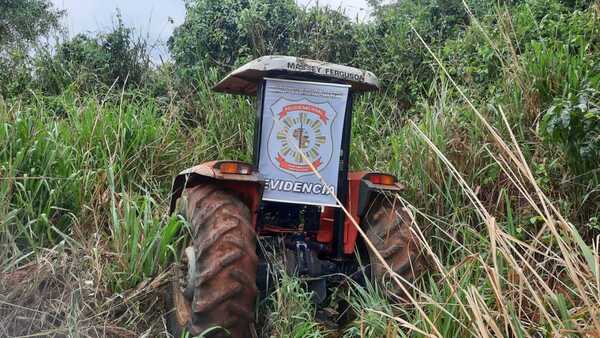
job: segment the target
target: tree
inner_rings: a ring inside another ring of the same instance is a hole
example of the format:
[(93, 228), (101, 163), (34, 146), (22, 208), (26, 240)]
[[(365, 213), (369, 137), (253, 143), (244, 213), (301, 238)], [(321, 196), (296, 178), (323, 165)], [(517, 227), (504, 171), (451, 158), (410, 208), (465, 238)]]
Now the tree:
[(52, 31), (60, 28), (59, 21), (64, 12), (55, 9), (48, 0), (0, 0), (0, 96), (11, 96), (24, 92), (31, 82), (30, 48), (41, 37), (48, 34)]
[(38, 38), (47, 34), (53, 30), (60, 28), (60, 18), (64, 15), (64, 11), (60, 11), (54, 8), (51, 2), (47, 0), (0, 0), (0, 47), (17, 43), (30, 43), (35, 42)]
[(240, 56), (249, 54), (247, 50), (249, 38), (238, 22), (241, 12), (249, 7), (249, 2), (245, 0), (199, 0), (186, 2), (186, 18), (184, 23), (175, 29), (173, 35), (168, 42), (169, 48), (176, 62), (188, 76), (196, 72), (196, 67), (206, 63), (213, 65), (229, 66), (235, 63)]
[(342, 12), (321, 7), (314, 7), (303, 10), (292, 0), (192, 0), (186, 3), (187, 12), (184, 24), (177, 28), (168, 43), (172, 54), (183, 78), (192, 79), (206, 67), (218, 67), (222, 73), (229, 71), (235, 66), (260, 56), (272, 54), (285, 54), (347, 64), (352, 64), (357, 48), (354, 32), (355, 26)]

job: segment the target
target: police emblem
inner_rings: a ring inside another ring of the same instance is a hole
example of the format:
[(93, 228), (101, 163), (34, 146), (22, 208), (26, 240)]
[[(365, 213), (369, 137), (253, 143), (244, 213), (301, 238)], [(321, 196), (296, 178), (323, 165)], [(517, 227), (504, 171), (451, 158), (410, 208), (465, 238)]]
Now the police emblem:
[(281, 97), (270, 107), (274, 123), (269, 137), (268, 150), (270, 158), (275, 167), (297, 178), (312, 174), (312, 170), (306, 159), (310, 162), (315, 169), (320, 170), (326, 167), (331, 159), (333, 148), (333, 143), (331, 139), (332, 132), (331, 127), (336, 116), (335, 111), (329, 103), (315, 103), (305, 99), (300, 101), (292, 101)]

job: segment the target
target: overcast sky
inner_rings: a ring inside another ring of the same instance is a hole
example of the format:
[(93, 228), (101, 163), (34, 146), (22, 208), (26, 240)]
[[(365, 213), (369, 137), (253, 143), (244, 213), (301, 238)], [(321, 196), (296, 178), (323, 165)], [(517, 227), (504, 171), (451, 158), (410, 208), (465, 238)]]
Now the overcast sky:
[[(115, 12), (117, 8), (120, 10), (126, 25), (135, 28), (138, 33), (147, 38), (153, 44), (158, 45), (152, 54), (156, 57), (167, 54), (164, 42), (171, 34), (174, 28), (182, 23), (185, 17), (185, 9), (183, 0), (51, 0), (57, 8), (65, 9), (67, 13), (65, 24), (71, 36), (81, 32), (87, 32), (106, 31), (112, 27)], [(368, 6), (365, 0), (318, 0), (319, 6), (327, 5), (334, 8), (342, 7), (349, 17), (363, 19), (368, 16)], [(301, 6), (312, 6), (316, 4), (317, 0), (296, 0)]]

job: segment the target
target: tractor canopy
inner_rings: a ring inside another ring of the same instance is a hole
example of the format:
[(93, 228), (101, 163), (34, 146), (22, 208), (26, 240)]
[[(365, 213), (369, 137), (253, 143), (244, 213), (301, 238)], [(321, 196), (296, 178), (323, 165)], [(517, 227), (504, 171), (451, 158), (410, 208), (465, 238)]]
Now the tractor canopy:
[(256, 59), (235, 70), (214, 86), (214, 91), (234, 94), (251, 95), (256, 95), (259, 83), (266, 77), (298, 79), (299, 78), (321, 81), (346, 84), (349, 85), (353, 93), (372, 91), (379, 89), (380, 85), (376, 76), (371, 72), (347, 66), (320, 61), (289, 56), (271, 55), (273, 56), (264, 56)]

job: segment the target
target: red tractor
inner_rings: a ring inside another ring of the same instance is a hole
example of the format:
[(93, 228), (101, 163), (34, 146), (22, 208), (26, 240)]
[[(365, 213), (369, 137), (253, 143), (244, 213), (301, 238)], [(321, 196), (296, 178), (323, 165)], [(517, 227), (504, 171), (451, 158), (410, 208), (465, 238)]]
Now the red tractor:
[(183, 171), (174, 179), (170, 211), (180, 210), (191, 226), (193, 237), (185, 250), (184, 265), (174, 280), (172, 291), (173, 309), (170, 313), (169, 322), (171, 333), (178, 337), (185, 328), (194, 336), (214, 327), (220, 327), (229, 332), (223, 336), (249, 337), (258, 291), (264, 291), (269, 263), (257, 249), (257, 241), (269, 242), (275, 239), (285, 248), (286, 267), (298, 275), (310, 277), (309, 287), (314, 293), (315, 302), (323, 301), (327, 294), (328, 276), (339, 274), (351, 275), (363, 270), (357, 262), (356, 253), (367, 254), (368, 276), (378, 283), (384, 279), (387, 270), (364, 245), (354, 224), (339, 205), (340, 201), (394, 271), (407, 280), (413, 280), (421, 268), (418, 246), (410, 228), (412, 223), (409, 214), (390, 198), (390, 193), (401, 192), (401, 186), (393, 175), (363, 171), (349, 172), (349, 161), (353, 96), (362, 92), (378, 90), (380, 84), (373, 73), (351, 67), (287, 56), (265, 56), (250, 62), (229, 74), (213, 88), (218, 92), (257, 96), (257, 106), (253, 163), (226, 160), (207, 162)]

